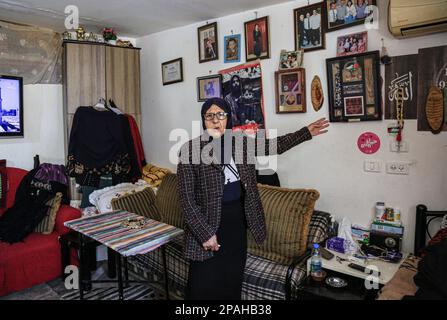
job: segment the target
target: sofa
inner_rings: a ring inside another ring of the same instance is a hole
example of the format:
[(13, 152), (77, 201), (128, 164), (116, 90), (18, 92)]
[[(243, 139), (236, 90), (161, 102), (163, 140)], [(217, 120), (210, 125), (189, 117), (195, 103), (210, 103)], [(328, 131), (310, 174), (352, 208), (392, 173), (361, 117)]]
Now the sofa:
[[(262, 185), (258, 186), (266, 215), (267, 231), (267, 239), (271, 239), (270, 243), (260, 246), (256, 246), (249, 232), (248, 256), (245, 269), (242, 296), (242, 300), (286, 300), (296, 298), (299, 285), (306, 275), (306, 261), (310, 256), (310, 249), (314, 243), (323, 243), (329, 236), (330, 221), (331, 217), (329, 213), (314, 210), (314, 204), (319, 195), (317, 191), (282, 189)], [(176, 174), (168, 174), (163, 180), (156, 193), (150, 188), (112, 200), (112, 209), (117, 210), (127, 210), (184, 229), (182, 212), (178, 200)], [(183, 299), (187, 280), (189, 265), (183, 254), (183, 237), (179, 237), (166, 245), (166, 256), (168, 271), (168, 285), (170, 297), (176, 299)], [(144, 255), (140, 255), (129, 259), (129, 269), (141, 277), (150, 281), (159, 294), (163, 296), (164, 288), (164, 274), (161, 250), (157, 250)], [(305, 210), (311, 210), (310, 214), (306, 213), (301, 220), (301, 215), (294, 215), (293, 210), (294, 202), (305, 202), (304, 194), (311, 194), (315, 201)], [(298, 251), (290, 250), (294, 244), (300, 244)], [(280, 247), (271, 244), (277, 237)], [(289, 234), (295, 230), (302, 230), (296, 234)], [(291, 197), (292, 201), (286, 200), (289, 193)], [(290, 252), (297, 252), (296, 256), (291, 256)], [(287, 233), (283, 228), (289, 228)], [(278, 213), (284, 216), (279, 218)]]
[[(64, 222), (82, 217), (79, 210), (63, 204), (57, 212), (55, 227), (53, 233), (46, 235), (39, 233), (33, 233), (26, 237), (23, 242), (12, 244), (5, 243), (0, 241), (0, 296), (2, 296), (34, 286), (54, 279), (61, 276), (61, 252), (59, 242), (59, 237), (70, 231), (64, 226)], [(6, 194), (6, 208), (11, 207), (14, 202), (16, 191), (23, 177), (27, 174), (26, 170), (8, 167), (6, 170), (8, 178), (8, 190)], [(2, 216), (6, 209), (0, 209), (0, 216)]]

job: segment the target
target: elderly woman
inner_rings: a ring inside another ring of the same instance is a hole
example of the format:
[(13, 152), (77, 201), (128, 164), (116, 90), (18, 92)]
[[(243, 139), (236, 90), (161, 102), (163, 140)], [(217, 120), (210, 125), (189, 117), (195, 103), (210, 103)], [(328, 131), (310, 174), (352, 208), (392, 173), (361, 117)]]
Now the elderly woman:
[[(253, 161), (256, 154), (283, 153), (295, 146), (316, 136), (327, 132), (328, 120), (322, 119), (300, 130), (271, 140), (265, 139), (265, 150), (250, 150), (247, 135), (242, 138), (242, 144), (233, 142), (237, 138), (231, 133), (232, 125), (231, 109), (225, 100), (218, 98), (205, 101), (201, 113), (205, 133), (200, 137), (190, 141), (182, 147), (177, 171), (178, 177), (178, 190), (185, 221), (185, 256), (190, 262), (186, 300), (240, 300), (241, 296), (243, 276), (247, 252), (247, 229), (249, 229), (257, 243), (261, 244), (267, 236), (263, 209), (257, 187), (255, 166)], [(270, 148), (270, 144), (276, 144), (276, 148)]]

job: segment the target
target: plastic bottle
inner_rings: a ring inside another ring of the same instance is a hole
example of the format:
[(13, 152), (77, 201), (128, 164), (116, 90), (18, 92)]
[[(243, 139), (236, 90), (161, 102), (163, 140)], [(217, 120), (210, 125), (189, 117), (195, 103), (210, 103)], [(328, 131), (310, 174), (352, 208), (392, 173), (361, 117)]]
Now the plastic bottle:
[(401, 209), (399, 208), (394, 208), (394, 222), (397, 223), (401, 223)]
[(319, 277), (321, 275), (322, 269), (322, 260), (319, 248), (320, 248), (318, 244), (314, 244), (313, 247), (313, 251), (311, 259), (311, 276), (315, 276)]

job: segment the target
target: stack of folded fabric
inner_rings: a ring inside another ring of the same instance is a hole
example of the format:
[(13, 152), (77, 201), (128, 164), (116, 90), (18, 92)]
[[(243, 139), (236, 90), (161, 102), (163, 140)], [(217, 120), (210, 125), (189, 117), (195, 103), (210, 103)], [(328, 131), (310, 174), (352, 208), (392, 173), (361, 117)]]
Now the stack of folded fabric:
[(111, 203), (113, 199), (122, 197), (131, 193), (139, 192), (152, 186), (145, 181), (140, 179), (135, 184), (129, 183), (124, 183), (94, 191), (89, 195), (89, 199), (90, 203), (94, 205), (99, 213), (104, 213), (108, 212), (113, 211)]

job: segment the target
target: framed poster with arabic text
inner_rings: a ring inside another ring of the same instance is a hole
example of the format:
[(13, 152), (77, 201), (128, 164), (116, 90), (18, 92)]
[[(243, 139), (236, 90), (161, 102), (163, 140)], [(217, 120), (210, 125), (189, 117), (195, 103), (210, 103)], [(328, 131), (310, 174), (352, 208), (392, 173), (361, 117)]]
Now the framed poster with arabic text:
[(417, 119), (417, 102), (418, 96), (417, 92), (418, 80), (418, 54), (408, 55), (392, 57), (391, 59), (391, 63), (385, 66), (385, 119), (396, 119), (396, 100), (398, 96), (398, 90), (403, 87), (403, 113), (404, 119)]
[(326, 60), (329, 98), (329, 117), (331, 122), (375, 121), (382, 120), (380, 75), (380, 55), (379, 51), (374, 51), (352, 56), (331, 58)]
[[(418, 55), (418, 131), (430, 131), (430, 127), (428, 123), (426, 111), (427, 99), (429, 93), (430, 87), (437, 87), (443, 91), (447, 86), (447, 46), (439, 46), (441, 47), (436, 47), (420, 49)], [(442, 131), (447, 131), (447, 124), (444, 120)]]

